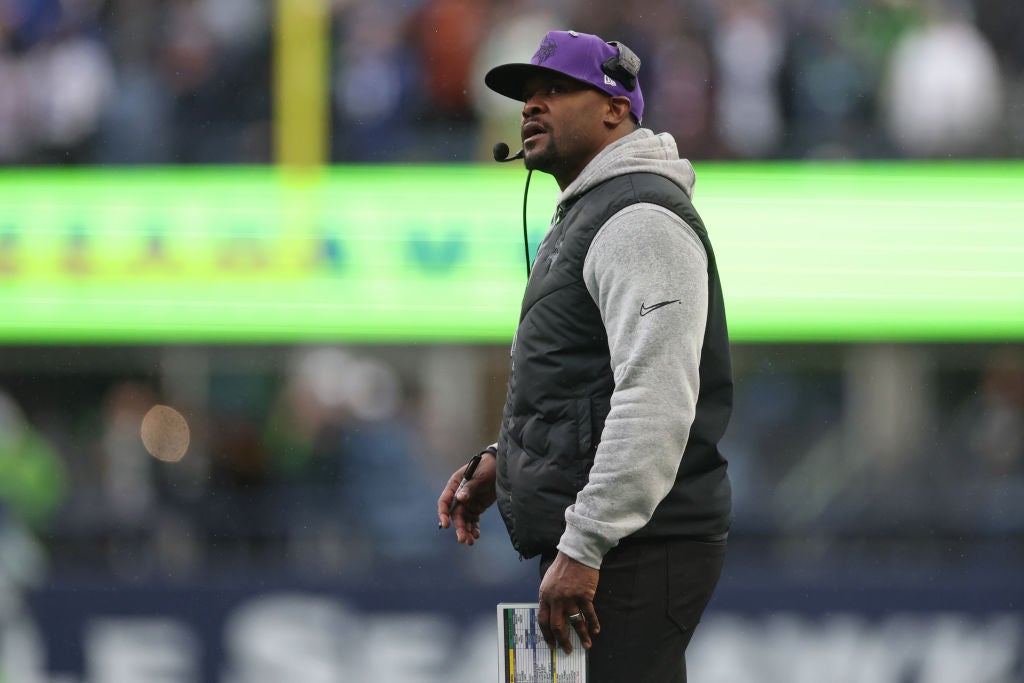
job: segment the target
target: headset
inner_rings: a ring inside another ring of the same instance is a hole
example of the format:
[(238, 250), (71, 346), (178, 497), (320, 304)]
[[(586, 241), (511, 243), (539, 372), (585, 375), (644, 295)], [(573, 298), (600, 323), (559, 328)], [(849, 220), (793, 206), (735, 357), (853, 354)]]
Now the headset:
[[(532, 175), (532, 169), (529, 169), (527, 176), (524, 190), (523, 207), (523, 236), (527, 278), (529, 278), (531, 271), (531, 263), (529, 249), (527, 223), (527, 202), (529, 186)], [(495, 161), (501, 163), (509, 162), (524, 158), (525, 154), (525, 149), (520, 149), (514, 156), (509, 156), (509, 146), (503, 142), (499, 142), (494, 145), (492, 152)]]
[(617, 54), (603, 62), (601, 68), (606, 75), (620, 82), (631, 93), (636, 87), (638, 74), (641, 64), (641, 60), (630, 48), (618, 41), (608, 41), (608, 44), (616, 48)]

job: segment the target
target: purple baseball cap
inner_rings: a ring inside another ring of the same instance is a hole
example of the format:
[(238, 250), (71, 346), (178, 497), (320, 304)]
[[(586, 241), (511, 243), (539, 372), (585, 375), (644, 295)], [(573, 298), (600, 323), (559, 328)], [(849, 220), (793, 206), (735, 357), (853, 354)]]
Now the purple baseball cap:
[(571, 31), (550, 31), (545, 37), (529, 63), (515, 63), (500, 65), (490, 70), (485, 76), (485, 84), (497, 93), (522, 102), (525, 83), (532, 75), (558, 73), (590, 85), (612, 96), (624, 96), (631, 101), (631, 113), (641, 122), (645, 103), (637, 76), (641, 60), (621, 43), (607, 42), (595, 35)]

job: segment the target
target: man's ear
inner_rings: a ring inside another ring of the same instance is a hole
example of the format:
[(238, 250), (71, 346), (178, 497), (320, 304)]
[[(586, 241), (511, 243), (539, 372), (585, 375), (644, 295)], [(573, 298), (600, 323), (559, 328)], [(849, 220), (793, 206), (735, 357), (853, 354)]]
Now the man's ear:
[(605, 114), (604, 123), (610, 128), (615, 128), (630, 116), (631, 104), (629, 98), (622, 96), (613, 96), (608, 99), (608, 107)]

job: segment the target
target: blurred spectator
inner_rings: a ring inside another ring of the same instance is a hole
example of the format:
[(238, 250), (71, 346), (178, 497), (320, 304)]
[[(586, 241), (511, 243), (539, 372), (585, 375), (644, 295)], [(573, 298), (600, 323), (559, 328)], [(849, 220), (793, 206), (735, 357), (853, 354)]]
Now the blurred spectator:
[(143, 531), (151, 524), (157, 501), (157, 493), (154, 474), (155, 460), (147, 454), (140, 437), (140, 428), (144, 415), (157, 401), (154, 393), (144, 385), (134, 382), (123, 382), (113, 387), (106, 398), (104, 405), (103, 432), (100, 443), (101, 473), (102, 478), (101, 493), (110, 517), (111, 526), (120, 532)]
[(270, 413), (263, 441), (267, 450), (272, 491), (272, 533), (280, 537), (287, 564), (306, 573), (327, 574), (370, 570), (377, 564), (432, 556), (439, 546), (409, 522), (431, 509), (436, 499), (435, 484), (438, 475), (428, 465), (436, 459), (424, 450), (424, 441), (415, 408), (415, 392), (402, 385), (396, 372), (384, 363), (335, 348), (300, 349), (292, 356), (281, 390)]
[(644, 90), (646, 100), (651, 103), (645, 114), (644, 126), (654, 130), (672, 131), (682, 156), (692, 158), (705, 158), (716, 155), (719, 147), (714, 121), (713, 90), (715, 86), (714, 60), (710, 52), (711, 35), (705, 29), (709, 21), (691, 8), (685, 11), (675, 0), (648, 4), (640, 16), (648, 18), (649, 35), (641, 43), (645, 48), (642, 70), (645, 75)]
[(870, 70), (862, 64), (856, 51), (843, 41), (840, 26), (844, 16), (836, 4), (802, 3), (788, 6), (788, 24), (786, 53), (780, 77), (782, 111), (786, 122), (786, 139), (781, 156), (795, 158), (854, 158), (877, 155), (870, 132), (875, 127), (874, 113), (871, 109)]
[[(730, 471), (735, 471), (736, 530), (740, 533), (761, 533), (783, 530), (785, 534), (802, 531), (815, 524), (828, 524), (822, 511), (842, 479), (834, 460), (818, 465), (823, 450), (838, 451), (837, 435), (842, 423), (842, 377), (836, 370), (811, 372), (775, 353), (754, 354), (758, 367), (743, 369), (743, 356), (739, 356), (739, 368), (736, 378), (734, 417), (742, 427), (728, 430), (722, 447), (730, 456)], [(831, 517), (841, 516), (841, 511), (833, 510)]]
[(1002, 88), (998, 60), (988, 41), (968, 20), (964, 9), (954, 9), (938, 2), (924, 26), (905, 35), (898, 44), (892, 57), (884, 93), (886, 127), (894, 142), (907, 157), (948, 157), (994, 150), (991, 143), (1002, 113)]
[(9, 394), (0, 389), (0, 679), (7, 681), (32, 681), (31, 672), (37, 671), (45, 656), (33, 618), (24, 598), (28, 591), (45, 583), (49, 574), (51, 557), (45, 541), (64, 502), (67, 485), (64, 465), (55, 448), (29, 421), (21, 407)]
[(0, 18), (5, 27), (0, 29), (0, 110), (0, 162), (26, 161), (37, 163), (81, 163), (89, 160), (89, 146), (96, 131), (107, 99), (113, 92), (113, 65), (106, 50), (96, 39), (96, 3), (81, 0), (62, 4), (52, 0), (37, 0), (33, 2), (8, 3)]
[(219, 163), (269, 161), (269, 77), (269, 17), (259, 9), (263, 4), (252, 0), (236, 0), (224, 4), (203, 0), (169, 0), (158, 54), (161, 76), (174, 98), (172, 121), (173, 142), (171, 163)]
[(107, 34), (116, 65), (116, 87), (104, 113), (97, 142), (96, 161), (102, 164), (135, 164), (160, 163), (171, 159), (174, 134), (172, 123), (174, 95), (159, 75), (155, 46), (160, 42), (161, 14), (133, 0), (113, 0), (108, 22)]
[(258, 371), (242, 371), (236, 367), (209, 373), (209, 400), (205, 407), (206, 417), (212, 426), (209, 432), (210, 469), (209, 484), (202, 502), (202, 527), (207, 545), (216, 546), (225, 556), (254, 561), (268, 553), (280, 550), (270, 545), (280, 531), (279, 516), (273, 504), (273, 477), (269, 466), (270, 456), (268, 444), (264, 439), (263, 422), (272, 404), (276, 386), (276, 379)]
[(413, 18), (417, 50), (424, 65), (423, 87), (428, 99), (427, 116), (458, 120), (472, 116), (468, 95), (471, 63), (484, 34), (488, 3), (480, 0), (427, 0)]
[(282, 550), (291, 565), (300, 568), (315, 567), (326, 573), (364, 562), (360, 549), (354, 540), (352, 514), (344, 501), (337, 496), (338, 482), (344, 460), (340, 436), (348, 417), (349, 407), (339, 378), (350, 361), (348, 354), (335, 349), (314, 349), (294, 354), (268, 416), (263, 436), (266, 445), (273, 498), (275, 533), (282, 538)]
[(762, 0), (729, 0), (720, 4), (719, 15), (713, 39), (714, 56), (718, 65), (717, 118), (719, 132), (726, 147), (731, 153), (744, 158), (757, 158), (771, 156), (779, 144), (782, 134), (782, 124), (777, 92), (777, 82), (784, 48), (784, 33), (772, 3)]
[(334, 113), (332, 160), (343, 162), (376, 162), (399, 161), (405, 157), (405, 151), (417, 144), (414, 122), (422, 94), (418, 86), (422, 76), (415, 56), (403, 32), (407, 15), (396, 8), (376, 3), (355, 3), (345, 7), (340, 16), (334, 48), (332, 93)]
[(0, 507), (4, 518), (34, 533), (45, 532), (61, 506), (66, 489), (64, 467), (54, 448), (28, 421), (22, 410), (9, 395), (0, 391)]
[(946, 474), (942, 499), (950, 514), (966, 529), (984, 528), (1019, 532), (1024, 530), (1024, 350), (1019, 346), (1008, 345), (992, 351), (970, 395), (955, 408), (943, 439), (946, 460), (942, 463)]
[(968, 443), (971, 452), (977, 455), (977, 460), (982, 470), (997, 478), (1024, 475), (1024, 352), (1019, 348), (1007, 346), (992, 353), (981, 380), (979, 397), (981, 412), (973, 427)]

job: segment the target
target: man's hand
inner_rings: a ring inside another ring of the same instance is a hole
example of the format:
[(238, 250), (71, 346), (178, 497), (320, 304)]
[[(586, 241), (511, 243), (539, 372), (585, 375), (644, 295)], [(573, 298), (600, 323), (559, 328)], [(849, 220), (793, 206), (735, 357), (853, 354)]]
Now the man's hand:
[(468, 465), (462, 467), (452, 474), (440, 496), (437, 505), (440, 528), (446, 529), (453, 524), (456, 532), (457, 541), (471, 546), (480, 535), (479, 523), (480, 515), (496, 501), (495, 481), (496, 475), (496, 459), (493, 454), (485, 452), (473, 475), (459, 494), (455, 507), (449, 515), (449, 507)]
[[(599, 571), (589, 567), (560, 552), (545, 574), (539, 589), (539, 603), (538, 622), (545, 640), (551, 649), (555, 649), (557, 642), (567, 654), (572, 651), (568, 630), (570, 626), (576, 629), (585, 650), (591, 647), (591, 633), (596, 634), (600, 632), (600, 626), (593, 604), (599, 577)], [(577, 619), (568, 618), (577, 614), (583, 615)]]

